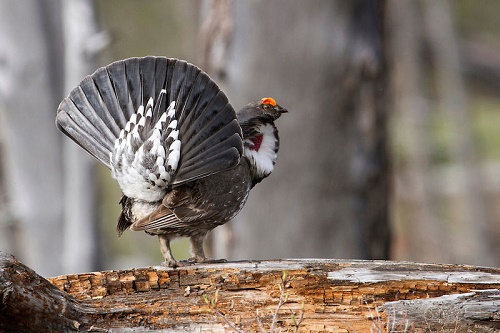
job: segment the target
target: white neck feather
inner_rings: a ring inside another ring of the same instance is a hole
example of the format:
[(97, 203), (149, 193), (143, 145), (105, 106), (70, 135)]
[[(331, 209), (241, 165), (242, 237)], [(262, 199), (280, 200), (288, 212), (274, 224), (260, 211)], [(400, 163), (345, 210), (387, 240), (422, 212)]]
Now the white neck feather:
[(253, 142), (249, 139), (244, 140), (244, 151), (243, 155), (249, 159), (251, 165), (254, 170), (254, 176), (261, 179), (267, 177), (273, 170), (277, 158), (276, 143), (277, 139), (274, 133), (275, 130), (272, 124), (262, 124), (256, 130), (263, 135), (261, 144), (258, 150), (255, 150)]

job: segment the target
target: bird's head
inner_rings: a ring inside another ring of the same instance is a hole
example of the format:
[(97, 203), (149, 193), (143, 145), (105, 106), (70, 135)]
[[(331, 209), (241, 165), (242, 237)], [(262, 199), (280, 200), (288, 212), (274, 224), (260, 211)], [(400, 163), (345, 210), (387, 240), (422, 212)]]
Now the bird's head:
[(241, 109), (237, 114), (238, 119), (240, 126), (254, 122), (272, 122), (280, 117), (284, 113), (288, 112), (286, 109), (277, 104), (273, 98), (267, 97), (254, 102), (250, 103)]
[(259, 182), (270, 174), (274, 168), (279, 148), (279, 140), (278, 131), (274, 123), (282, 114), (289, 111), (277, 104), (273, 98), (268, 97), (248, 104), (237, 113), (238, 121), (242, 129), (244, 146), (244, 157), (248, 158), (252, 172), (254, 181), (254, 185)]

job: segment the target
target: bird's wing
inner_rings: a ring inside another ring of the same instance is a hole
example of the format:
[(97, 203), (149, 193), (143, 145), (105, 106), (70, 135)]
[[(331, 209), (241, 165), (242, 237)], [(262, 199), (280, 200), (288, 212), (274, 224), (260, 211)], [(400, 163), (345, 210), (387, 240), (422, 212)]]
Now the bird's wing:
[(136, 222), (131, 225), (131, 230), (138, 231), (153, 231), (157, 229), (171, 229), (192, 228), (191, 222), (208, 217), (207, 213), (196, 208), (197, 200), (196, 196), (189, 188), (184, 190), (177, 188), (167, 194), (164, 198), (161, 205), (152, 213), (148, 216)]
[(154, 211), (151, 215), (136, 222), (131, 225), (131, 230), (136, 231), (151, 231), (159, 229), (178, 229), (182, 228), (187, 227), (187, 224), (179, 219), (172, 211), (163, 205)]
[(138, 192), (147, 190), (152, 186), (165, 191), (172, 187), (228, 169), (238, 164), (242, 151), (242, 134), (234, 110), (221, 90), (206, 74), (197, 67), (184, 61), (162, 57), (144, 57), (127, 59), (113, 63), (86, 77), (60, 104), (56, 119), (57, 127), (89, 153), (111, 169), (125, 194), (132, 197)]

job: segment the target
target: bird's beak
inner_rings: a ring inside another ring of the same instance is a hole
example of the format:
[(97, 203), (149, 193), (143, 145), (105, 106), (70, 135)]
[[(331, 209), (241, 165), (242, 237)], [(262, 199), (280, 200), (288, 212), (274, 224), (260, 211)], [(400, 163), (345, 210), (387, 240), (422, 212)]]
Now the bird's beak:
[(287, 109), (282, 107), (278, 105), (277, 107), (278, 115), (280, 115), (284, 113), (288, 113), (288, 110)]
[(273, 116), (272, 116), (274, 120), (278, 119), (283, 113), (288, 113), (288, 110), (278, 105), (274, 108)]

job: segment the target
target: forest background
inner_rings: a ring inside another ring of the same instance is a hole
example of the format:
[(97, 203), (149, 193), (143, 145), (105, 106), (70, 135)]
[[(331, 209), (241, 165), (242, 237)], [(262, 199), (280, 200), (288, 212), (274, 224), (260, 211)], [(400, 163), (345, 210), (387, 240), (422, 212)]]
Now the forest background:
[[(100, 270), (158, 265), (162, 259), (156, 238), (130, 231), (117, 239), (115, 229), (121, 192), (108, 171), (55, 129), (54, 119), (58, 104), (84, 76), (111, 62), (133, 56), (159, 55), (184, 59), (206, 70), (227, 94), (235, 109), (261, 97), (273, 97), (291, 112), (278, 121), (282, 145), (274, 173), (254, 189), (244, 210), (230, 223), (215, 230), (206, 245), (211, 256), (230, 259), (315, 258), (385, 259), (500, 266), (500, 180), (500, 2), (492, 0), (467, 1), (401, 0), (373, 1), (207, 0), (201, 1), (65, 0), (8, 0), (0, 2), (0, 189), (0, 250), (9, 252), (44, 276)], [(189, 257), (187, 240), (174, 242), (174, 255), (181, 259)]]

